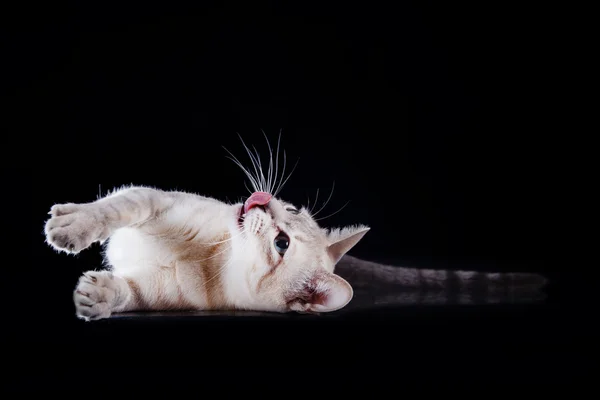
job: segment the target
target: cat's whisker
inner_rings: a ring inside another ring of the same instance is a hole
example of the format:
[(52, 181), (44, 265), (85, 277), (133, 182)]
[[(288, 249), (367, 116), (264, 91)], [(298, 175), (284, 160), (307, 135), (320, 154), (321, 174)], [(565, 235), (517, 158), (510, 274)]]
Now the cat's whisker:
[[(238, 132), (238, 137), (239, 137), (251, 161), (254, 168), (256, 174), (256, 178), (257, 182), (260, 182), (260, 176), (257, 163), (255, 160), (254, 156), (250, 150), (246, 145), (242, 138)], [(258, 186), (257, 191), (263, 191), (263, 187), (260, 185), (256, 185)]]
[(315, 206), (317, 205), (318, 201), (319, 192), (319, 188), (317, 188), (315, 201), (309, 212), (311, 215), (312, 217), (313, 215), (313, 213), (312, 212)]
[(250, 172), (245, 169), (239, 161), (235, 160), (234, 160), (230, 157), (226, 157), (232, 160), (244, 171), (246, 175), (250, 180), (253, 187), (257, 189), (254, 190), (258, 190), (258, 183), (254, 177), (252, 176)]
[(330, 217), (340, 212), (344, 208), (345, 208), (347, 204), (349, 204), (350, 201), (349, 201), (345, 203), (340, 209), (333, 213), (325, 217), (323, 217), (315, 219), (315, 221), (317, 221), (325, 219)]
[(262, 191), (264, 188), (264, 179), (260, 157), (254, 146), (253, 147), (253, 148), (255, 152), (250, 153), (254, 160), (255, 160), (258, 172), (257, 173), (257, 178), (260, 183), (260, 190)]
[(225, 151), (227, 151), (231, 157), (227, 156), (226, 157), (233, 161), (235, 164), (239, 166), (250, 179), (254, 182), (254, 178), (253, 177), (250, 173), (234, 155), (224, 146), (222, 146)]
[(328, 198), (324, 204), (317, 212), (312, 215), (314, 217), (320, 212), (324, 209), (330, 200), (334, 191), (335, 185), (335, 181), (333, 181), (332, 188), (330, 194)]
[(275, 163), (275, 176), (273, 182), (273, 186), (270, 193), (273, 193), (273, 191), (277, 182), (278, 173), (279, 151), (281, 135), (281, 128), (279, 134), (278, 138), (276, 154)]
[(299, 157), (295, 164), (288, 176), (283, 182), (277, 190), (274, 196), (278, 196), (277, 195), (283, 188), (288, 179), (290, 178), (297, 166), (299, 161)]
[(198, 243), (196, 244), (203, 245), (213, 245), (218, 244), (225, 243), (243, 235), (248, 230), (244, 229), (237, 234), (232, 236), (228, 239), (226, 239), (221, 241), (213, 242), (202, 243)]
[(247, 186), (246, 182), (244, 180), (244, 185), (247, 190), (248, 190), (249, 194), (252, 194), (253, 193), (252, 190), (250, 190)]
[[(235, 261), (235, 257), (231, 257), (226, 263), (222, 265), (212, 277), (205, 281), (204, 281), (203, 285), (205, 286), (210, 282), (220, 276), (221, 276), (225, 269), (234, 261)], [(247, 239), (243, 239), (240, 251), (243, 254), (246, 247), (249, 242)]]
[(267, 136), (265, 132), (261, 129), (262, 132), (266, 140), (269, 151), (269, 163), (267, 183), (268, 192), (271, 193), (272, 189), (273, 159), (273, 154), (271, 146)]
[(261, 176), (262, 180), (262, 184), (261, 191), (266, 191), (267, 189), (267, 183), (263, 170), (261, 159), (259, 154), (254, 145), (253, 148), (256, 154), (256, 158), (258, 163), (259, 169)]
[(214, 258), (219, 255), (224, 253), (230, 249), (231, 247), (230, 245), (229, 247), (222, 251), (213, 255), (210, 257), (204, 259), (194, 260), (195, 262), (199, 262), (207, 260)]
[(241, 163), (230, 151), (223, 146), (223, 147), (231, 156), (232, 157), (226, 156), (226, 157), (233, 161), (235, 164), (239, 166), (249, 179), (250, 180), (252, 185), (255, 189), (256, 190), (258, 190), (258, 184), (256, 180), (252, 175)]
[(283, 180), (285, 174), (286, 164), (286, 153), (284, 148), (283, 153), (283, 164), (282, 175), (281, 175), (279, 183), (278, 183), (274, 193), (276, 193), (281, 185), (281, 181)]
[(214, 275), (207, 280), (204, 281), (203, 286), (207, 287), (206, 286), (207, 284), (215, 279), (220, 276), (227, 266), (228, 266), (232, 263), (233, 259), (233, 258), (231, 259), (220, 267)]

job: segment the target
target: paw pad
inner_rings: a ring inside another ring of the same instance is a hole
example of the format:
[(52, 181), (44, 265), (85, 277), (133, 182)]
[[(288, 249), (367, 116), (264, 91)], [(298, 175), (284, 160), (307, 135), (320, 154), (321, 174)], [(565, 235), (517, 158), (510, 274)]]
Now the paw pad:
[(90, 246), (93, 242), (103, 240), (101, 236), (105, 230), (105, 226), (96, 210), (88, 204), (81, 205), (75, 204), (67, 204), (63, 205), (55, 205), (49, 213), (53, 216), (46, 222), (45, 229), (46, 241), (57, 250), (69, 253), (77, 253)]
[(97, 272), (93, 270), (82, 275), (74, 292), (74, 301), (76, 309), (76, 313), (79, 318), (86, 320), (93, 320), (110, 317), (111, 309), (116, 299), (118, 286), (112, 278), (112, 273), (105, 271)]

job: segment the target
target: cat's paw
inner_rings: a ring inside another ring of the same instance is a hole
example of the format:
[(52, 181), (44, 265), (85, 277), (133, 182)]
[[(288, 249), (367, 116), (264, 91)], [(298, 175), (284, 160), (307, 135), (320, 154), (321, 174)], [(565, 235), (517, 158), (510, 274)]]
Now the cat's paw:
[(80, 278), (77, 286), (74, 292), (74, 300), (77, 317), (88, 321), (101, 319), (110, 317), (112, 309), (117, 300), (119, 288), (114, 276), (108, 271), (88, 271)]
[(57, 250), (75, 254), (90, 246), (93, 242), (105, 239), (106, 233), (106, 225), (103, 221), (100, 214), (89, 204), (71, 204), (66, 204), (54, 205), (49, 213), (53, 216), (46, 223), (45, 227), (46, 241)]

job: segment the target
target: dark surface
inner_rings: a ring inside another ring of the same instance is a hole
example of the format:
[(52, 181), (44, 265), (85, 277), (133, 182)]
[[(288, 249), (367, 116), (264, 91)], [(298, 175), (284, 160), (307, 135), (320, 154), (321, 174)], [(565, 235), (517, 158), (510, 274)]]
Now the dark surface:
[(192, 390), (201, 383), (210, 384), (222, 379), (224, 374), (238, 385), (249, 383), (260, 386), (269, 378), (269, 387), (302, 386), (307, 383), (289, 383), (290, 375), (317, 374), (319, 380), (342, 386), (340, 390), (363, 388), (394, 390), (400, 382), (404, 388), (425, 385), (424, 390), (453, 391), (465, 385), (472, 388), (491, 384), (500, 388), (534, 387), (541, 392), (558, 386), (571, 387), (587, 383), (593, 368), (594, 356), (589, 344), (594, 334), (586, 316), (566, 309), (531, 306), (491, 306), (447, 307), (406, 307), (340, 315), (319, 316), (240, 313), (236, 315), (151, 315), (123, 316), (94, 323), (70, 322), (67, 329), (56, 319), (34, 335), (29, 347), (15, 361), (10, 372), (20, 371), (18, 379), (30, 388), (43, 383), (44, 387), (87, 389), (90, 376), (105, 376), (114, 386), (135, 388), (149, 385), (152, 390), (178, 387)]
[[(146, 384), (152, 390), (194, 390), (198, 384), (211, 384), (222, 379), (224, 374), (238, 385), (253, 384), (262, 387), (267, 379), (273, 388), (289, 386), (290, 375), (315, 374), (322, 380), (342, 385), (340, 390), (369, 389), (395, 390), (400, 383), (404, 389), (415, 386), (423, 390), (453, 391), (460, 388), (493, 385), (514, 390), (530, 387), (540, 392), (559, 386), (571, 387), (587, 383), (595, 361), (592, 346), (596, 330), (588, 309), (571, 296), (567, 302), (554, 284), (546, 287), (546, 298), (514, 297), (499, 303), (456, 302), (439, 292), (428, 298), (423, 292), (383, 291), (375, 281), (356, 291), (355, 300), (339, 312), (317, 315), (284, 314), (247, 311), (178, 312), (140, 312), (116, 314), (106, 320), (86, 322), (75, 319), (72, 305), (67, 304), (68, 291), (52, 296), (64, 298), (64, 307), (54, 307), (55, 314), (39, 315), (28, 325), (40, 328), (23, 331), (7, 342), (20, 347), (21, 357), (16, 358), (11, 372), (18, 371), (18, 381), (29, 387), (88, 389), (90, 376), (111, 375), (110, 381), (120, 387), (134, 389)], [(350, 280), (348, 267), (360, 261), (354, 259), (349, 263), (341, 262), (340, 274)]]
[[(109, 386), (188, 387), (200, 396), (207, 383), (223, 393), (240, 387), (249, 376), (263, 389), (277, 384), (289, 391), (316, 395), (315, 382), (333, 382), (337, 390), (358, 385), (389, 389), (390, 396), (407, 397), (406, 386), (447, 391), (466, 385), (494, 382), (485, 393), (513, 384), (528, 383), (537, 390), (584, 381), (590, 366), (596, 313), (587, 301), (595, 295), (588, 274), (596, 263), (559, 260), (560, 215), (566, 207), (560, 201), (564, 149), (551, 135), (559, 114), (550, 108), (563, 70), (556, 70), (556, 45), (563, 39), (562, 18), (548, 15), (550, 9), (521, 3), (381, 2), (203, 2), (109, 6), (90, 3), (13, 4), (3, 12), (3, 93), (11, 97), (3, 109), (3, 239), (12, 258), (3, 260), (5, 359), (9, 373), (3, 377), (21, 389), (74, 388), (106, 394)], [(238, 132), (265, 155), (262, 127), (274, 143), (280, 130), (289, 161), (301, 160), (281, 195), (295, 203), (314, 202), (317, 187), (321, 206), (335, 181), (334, 196), (319, 216), (328, 216), (350, 201), (342, 211), (319, 222), (326, 226), (363, 223), (373, 228), (351, 254), (370, 261), (419, 267), (542, 272), (552, 280), (549, 296), (542, 304), (381, 306), (325, 316), (271, 315), (150, 316), (122, 317), (88, 324), (75, 319), (71, 292), (81, 272), (99, 267), (101, 258), (97, 245), (75, 257), (56, 254), (43, 241), (43, 224), (53, 203), (91, 201), (114, 186), (131, 183), (196, 192), (231, 201), (245, 195), (242, 172), (228, 159), (221, 145), (243, 158)], [(210, 374), (228, 378), (219, 385)]]

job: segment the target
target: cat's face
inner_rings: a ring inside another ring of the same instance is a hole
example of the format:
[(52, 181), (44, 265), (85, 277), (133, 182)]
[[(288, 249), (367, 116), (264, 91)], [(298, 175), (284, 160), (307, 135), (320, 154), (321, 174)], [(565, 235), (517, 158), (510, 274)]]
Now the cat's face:
[(303, 312), (328, 312), (342, 308), (352, 299), (353, 293), (351, 286), (343, 279), (333, 273), (335, 265), (343, 255), (357, 243), (369, 229), (365, 226), (351, 227), (340, 230), (328, 231), (320, 227), (305, 207), (298, 209), (293, 205), (264, 193), (254, 193), (240, 210), (239, 228), (241, 232), (243, 251), (253, 261), (247, 267), (247, 280), (251, 294), (264, 309), (283, 311), (288, 310)]

